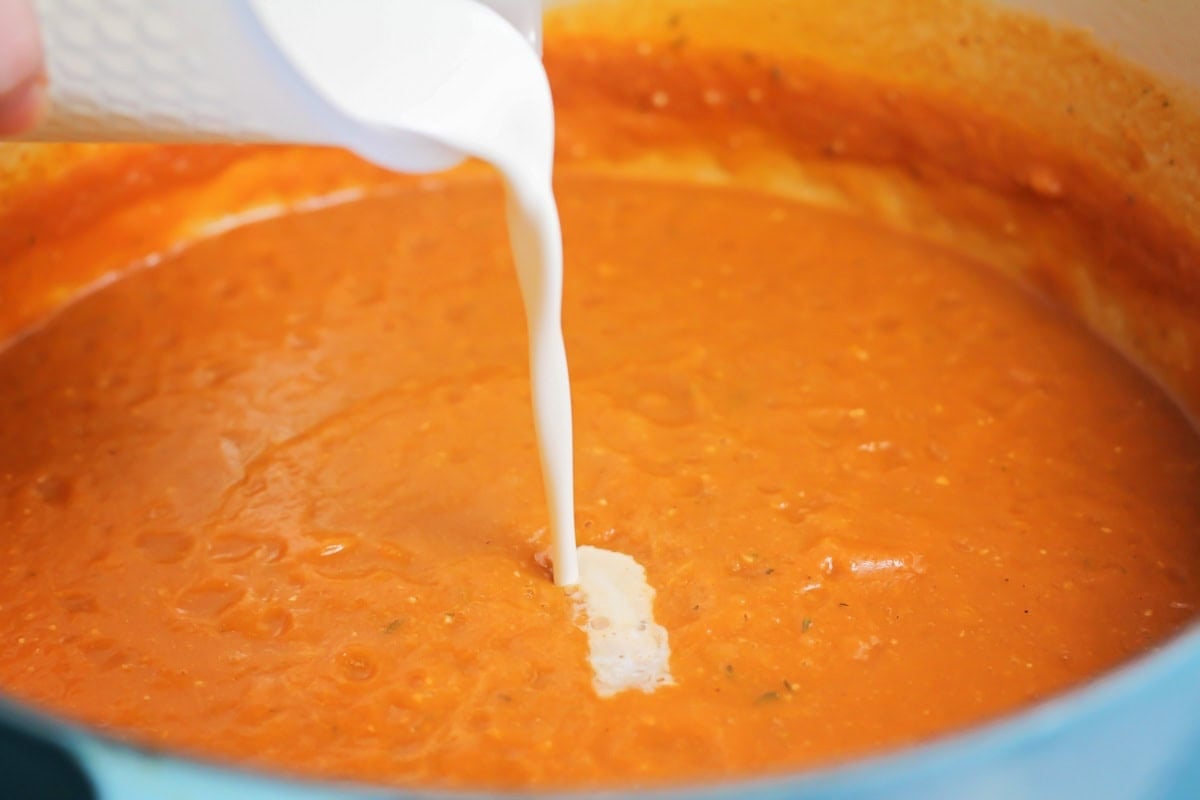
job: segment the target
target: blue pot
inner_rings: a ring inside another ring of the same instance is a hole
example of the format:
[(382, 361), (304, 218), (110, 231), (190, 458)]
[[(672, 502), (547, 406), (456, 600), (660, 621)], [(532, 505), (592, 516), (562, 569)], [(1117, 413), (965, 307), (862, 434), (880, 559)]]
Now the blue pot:
[[(661, 798), (794, 798), (920, 800), (1039, 800), (1131, 798), (1142, 800), (1200, 800), (1200, 625), (1195, 625), (1169, 643), (1083, 686), (1019, 713), (914, 747), (796, 775), (640, 793)], [(0, 700), (0, 800), (332, 800), (336, 798), (472, 797), (470, 793), (391, 790), (273, 776), (135, 747), (10, 701)], [(1090, 26), (1104, 38), (1122, 44), (1125, 54), (1181, 81), (1200, 86), (1196, 63), (1181, 57), (1192, 51), (1160, 46), (1162, 42), (1195, 41), (1197, 29), (1186, 21), (1200, 18), (1200, 5), (1173, 0), (1097, 0), (1087, 5), (1058, 0), (1002, 0), (1009, 5), (1035, 9)], [(600, 798), (630, 793), (590, 792), (579, 796)], [(1158, 17), (1140, 11), (1154, 6)]]
[[(1194, 800), (1200, 797), (1200, 626), (1196, 626), (1161, 648), (1089, 684), (1025, 711), (959, 734), (888, 754), (798, 775), (640, 793), (660, 798), (746, 798), (772, 800), (778, 798), (924, 800), (1044, 800), (1126, 798), (1143, 800)], [(471, 797), (470, 793), (387, 790), (269, 776), (132, 747), (9, 702), (0, 702), (0, 771), (4, 797), (23, 800), (323, 800), (366, 798)], [(626, 793), (594, 792), (579, 795), (599, 798)]]

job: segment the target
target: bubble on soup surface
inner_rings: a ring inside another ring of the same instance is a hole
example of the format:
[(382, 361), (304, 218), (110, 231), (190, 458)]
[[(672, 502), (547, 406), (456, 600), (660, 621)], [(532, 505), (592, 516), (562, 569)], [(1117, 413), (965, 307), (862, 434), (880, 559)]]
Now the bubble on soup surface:
[(210, 578), (201, 581), (183, 590), (176, 598), (176, 607), (182, 614), (198, 617), (215, 617), (241, 600), (246, 595), (246, 588), (238, 583), (220, 579)]
[(208, 557), (214, 562), (234, 562), (241, 561), (253, 556), (264, 562), (276, 562), (286, 554), (287, 544), (282, 538), (273, 536), (259, 536), (243, 533), (221, 533), (213, 536), (208, 545)]
[(342, 650), (336, 657), (337, 668), (340, 675), (349, 680), (358, 682), (369, 680), (375, 676), (378, 670), (375, 656), (366, 648), (358, 646), (351, 646)]
[(181, 561), (193, 550), (195, 543), (194, 537), (187, 532), (171, 530), (143, 532), (136, 537), (135, 543), (146, 559), (156, 563), (173, 563)]
[(278, 638), (290, 631), (294, 625), (294, 618), (287, 609), (275, 606), (260, 607), (250, 603), (240, 603), (221, 616), (221, 629), (233, 631), (255, 640), (262, 640)]
[(89, 613), (98, 611), (98, 603), (95, 595), (89, 593), (77, 592), (70, 592), (60, 595), (58, 598), (59, 602), (63, 609), (72, 614)]
[(69, 502), (72, 492), (72, 485), (69, 479), (53, 473), (48, 473), (40, 476), (34, 481), (33, 488), (38, 497), (45, 503), (52, 506), (64, 506)]

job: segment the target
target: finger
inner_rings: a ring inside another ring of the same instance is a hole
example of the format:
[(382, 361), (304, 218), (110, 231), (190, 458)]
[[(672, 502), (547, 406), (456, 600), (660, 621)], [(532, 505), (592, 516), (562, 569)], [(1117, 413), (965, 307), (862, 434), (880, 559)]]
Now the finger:
[(44, 103), (44, 71), (43, 52), (35, 14), (31, 3), (27, 0), (0, 0), (0, 135), (9, 135), (27, 129), (34, 124)]
[(44, 82), (41, 76), (37, 76), (0, 99), (0, 137), (15, 135), (32, 129), (40, 118), (45, 106), (45, 97)]

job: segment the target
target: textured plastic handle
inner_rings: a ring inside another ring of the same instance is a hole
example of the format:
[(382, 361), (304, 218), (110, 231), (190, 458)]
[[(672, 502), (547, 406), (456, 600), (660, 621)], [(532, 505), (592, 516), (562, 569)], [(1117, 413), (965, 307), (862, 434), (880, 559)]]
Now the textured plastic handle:
[[(301, 77), (263, 24), (262, 11), (268, 10), (268, 0), (35, 0), (47, 55), (50, 101), (49, 116), (29, 138), (65, 141), (275, 141), (322, 144), (346, 144), (348, 120)], [(540, 2), (536, 0), (482, 0), (520, 30), (534, 48), (540, 45)], [(425, 154), (414, 141), (412, 167), (437, 168), (445, 166), (446, 156), (431, 149)], [(303, 14), (303, 9), (272, 2), (269, 10)], [(419, 83), (424, 76), (415, 73), (410, 79)]]
[(46, 49), (51, 111), (33, 138), (63, 140), (210, 140), (327, 142), (330, 110), (291, 70), (261, 28), (249, 4), (236, 0), (204, 0), (200, 2), (147, 2), (136, 0), (36, 0)]

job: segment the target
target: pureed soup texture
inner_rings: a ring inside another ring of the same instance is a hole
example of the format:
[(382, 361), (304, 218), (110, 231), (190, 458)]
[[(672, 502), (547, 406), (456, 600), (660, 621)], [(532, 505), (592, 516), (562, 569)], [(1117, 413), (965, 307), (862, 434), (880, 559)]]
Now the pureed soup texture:
[[(846, 22), (834, 4), (798, 3), (790, 14), (763, 5), (599, 6), (552, 19), (545, 53), (560, 109), (558, 188), (566, 247), (566, 332), (575, 396), (579, 541), (634, 555), (656, 591), (655, 618), (670, 633), (672, 686), (598, 698), (570, 596), (552, 585), (543, 557), (546, 519), (529, 410), (524, 331), (496, 177), (475, 167), (423, 180), (381, 174), (336, 153), (300, 150), (118, 148), (5, 206), (10, 234), (0, 240), (10, 340), (0, 354), (1, 685), (6, 694), (144, 743), (300, 774), (419, 786), (548, 787), (677, 783), (811, 767), (953, 731), (1062, 691), (1157, 645), (1194, 619), (1200, 598), (1200, 441), (1165, 394), (1052, 303), (1083, 307), (1080, 263), (1101, 264), (1085, 298), (1164, 295), (1157, 320), (1194, 306), (1195, 295), (1162, 292), (1153, 265), (1168, 261), (1176, 277), (1196, 267), (1195, 238), (1115, 174), (1085, 168), (1065, 149), (912, 80), (921, 70), (843, 72), (815, 59)], [(1077, 38), (966, 6), (930, 26), (968, 55), (1021, 44), (1136, 81)], [(1156, 340), (1131, 321), (1132, 350), (1163, 372), (1189, 354), (1166, 323)], [(188, 229), (179, 217), (325, 193), (273, 216), (260, 213)], [(91, 279), (134, 264), (58, 311), (42, 313)], [(809, 60), (770, 39), (808, 30)], [(890, 54), (867, 19), (862, 46), (886, 61)]]

